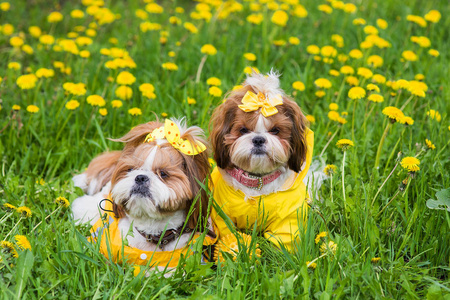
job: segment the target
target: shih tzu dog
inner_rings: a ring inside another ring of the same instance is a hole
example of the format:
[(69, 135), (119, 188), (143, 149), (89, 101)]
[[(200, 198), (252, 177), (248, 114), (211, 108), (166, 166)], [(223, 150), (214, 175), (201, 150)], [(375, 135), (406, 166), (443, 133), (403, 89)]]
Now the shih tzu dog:
[(207, 220), (208, 200), (206, 192), (201, 186), (209, 175), (209, 162), (202, 130), (198, 127), (187, 128), (184, 121), (174, 120), (166, 120), (164, 124), (156, 121), (138, 125), (117, 141), (125, 143), (124, 150), (101, 154), (92, 161), (85, 172), (74, 177), (75, 185), (80, 187), (88, 194), (76, 199), (72, 205), (73, 218), (80, 223), (91, 222), (91, 241), (101, 240), (100, 250), (106, 257), (110, 257), (116, 262), (126, 261), (133, 264), (146, 265), (151, 258), (150, 265), (157, 267), (176, 267), (180, 256), (186, 254), (193, 237), (203, 230), (208, 231), (203, 243), (213, 244), (216, 234), (204, 225)]
[(224, 102), (215, 109), (211, 121), (210, 139), (217, 165), (212, 174), (213, 194), (217, 205), (229, 219), (226, 223), (217, 211), (211, 212), (221, 238), (231, 232), (227, 224), (233, 225), (239, 230), (250, 230), (256, 225), (266, 238), (278, 245), (284, 245), (287, 249), (291, 249), (300, 229), (306, 220), (308, 195), (305, 177), (311, 164), (313, 148), (313, 132), (307, 127), (308, 123), (299, 106), (285, 94), (279, 85), (279, 75), (272, 71), (268, 75), (254, 74), (247, 78), (240, 89), (232, 91)]

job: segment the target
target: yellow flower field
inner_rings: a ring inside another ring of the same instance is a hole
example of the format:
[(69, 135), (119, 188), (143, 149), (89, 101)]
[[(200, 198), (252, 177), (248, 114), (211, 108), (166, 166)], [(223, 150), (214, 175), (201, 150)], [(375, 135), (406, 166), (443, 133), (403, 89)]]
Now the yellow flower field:
[[(0, 0), (0, 242), (0, 293), (5, 299), (152, 298), (320, 298), (409, 298), (446, 299), (450, 293), (450, 126), (449, 121), (450, 7), (446, 1), (242, 0), (155, 1), (151, 0), (108, 1), (101, 0), (60, 1)], [(307, 225), (293, 253), (277, 249), (255, 231), (246, 233), (255, 239), (259, 246), (239, 245), (250, 249), (236, 256), (221, 255), (224, 265), (216, 266), (211, 262), (200, 263), (199, 254), (184, 259), (171, 277), (129, 265), (115, 265), (100, 254), (96, 245), (88, 242), (89, 228), (73, 225), (69, 204), (83, 192), (71, 182), (72, 176), (83, 172), (92, 158), (104, 151), (121, 149), (121, 144), (110, 140), (121, 136), (140, 123), (168, 117), (186, 117), (188, 124), (200, 126), (207, 131), (212, 111), (253, 72), (267, 73), (272, 69), (280, 71), (281, 86), (301, 107), (315, 136), (314, 159), (326, 179), (318, 192), (312, 196)]]

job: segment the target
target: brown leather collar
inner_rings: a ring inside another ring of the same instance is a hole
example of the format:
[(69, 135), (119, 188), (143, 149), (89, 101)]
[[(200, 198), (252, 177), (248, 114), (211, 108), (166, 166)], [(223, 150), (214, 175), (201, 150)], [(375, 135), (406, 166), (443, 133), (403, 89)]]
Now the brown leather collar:
[(272, 182), (278, 178), (282, 173), (280, 170), (275, 171), (269, 174), (262, 176), (258, 176), (252, 175), (245, 171), (241, 169), (235, 167), (235, 168), (226, 170), (229, 175), (233, 177), (239, 182), (247, 187), (260, 191), (263, 186), (268, 184)]
[(181, 225), (181, 226), (175, 229), (167, 229), (164, 233), (164, 231), (160, 234), (158, 235), (148, 234), (144, 232), (139, 230), (135, 227), (138, 232), (145, 238), (146, 238), (147, 242), (157, 245), (159, 245), (159, 249), (163, 249), (165, 245), (177, 239), (180, 235), (184, 233), (188, 233), (192, 231), (192, 229), (183, 225)]

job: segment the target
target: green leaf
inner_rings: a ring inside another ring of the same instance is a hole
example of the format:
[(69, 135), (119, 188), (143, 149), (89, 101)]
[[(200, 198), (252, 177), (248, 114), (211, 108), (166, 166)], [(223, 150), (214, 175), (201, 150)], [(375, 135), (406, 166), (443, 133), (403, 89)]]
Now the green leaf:
[(428, 208), (433, 209), (435, 209), (446, 210), (450, 212), (450, 188), (448, 188), (440, 191), (436, 193), (437, 200), (429, 199), (426, 204)]
[(34, 263), (34, 256), (32, 252), (27, 250), (26, 251), (20, 254), (18, 260), (17, 259), (16, 280), (16, 297), (17, 299), (21, 299), (21, 294), (25, 287), (32, 268)]

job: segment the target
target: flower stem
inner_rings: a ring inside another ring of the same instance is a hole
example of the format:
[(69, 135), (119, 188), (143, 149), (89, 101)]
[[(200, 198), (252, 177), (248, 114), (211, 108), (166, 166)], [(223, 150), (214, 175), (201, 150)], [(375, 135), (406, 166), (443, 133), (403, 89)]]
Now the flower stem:
[(17, 223), (15, 225), (9, 232), (5, 237), (3, 240), (7, 240), (8, 236), (12, 233), (19, 224), (23, 218), (22, 216)]
[(411, 95), (410, 99), (409, 97), (408, 99), (403, 105), (400, 109), (400, 110), (404, 111), (403, 110), (406, 106), (414, 97), (414, 95)]
[(342, 127), (339, 127), (332, 136), (327, 143), (322, 151), (319, 156), (321, 157), (324, 153), (328, 146), (334, 138), (341, 128)]
[(377, 219), (380, 214), (381, 216), (381, 214), (393, 201), (398, 195), (400, 191), (401, 190), (397, 190), (397, 191), (392, 198), (383, 208), (376, 216)]
[(381, 152), (381, 150), (383, 146), (384, 142), (389, 130), (392, 125), (393, 124), (389, 122), (387, 125), (381, 138), (380, 141), (377, 152), (375, 162), (375, 168), (378, 169)]
[(9, 214), (5, 214), (0, 220), (0, 224), (4, 223), (11, 215), (13, 215), (14, 212), (10, 212)]
[(345, 186), (345, 178), (344, 180), (345, 172), (344, 173), (345, 166), (345, 162), (346, 152), (345, 150), (343, 155), (342, 170), (342, 186), (343, 190), (344, 206), (346, 212), (346, 203)]
[(61, 209), (62, 206), (60, 206), (51, 213), (42, 221), (40, 221), (37, 225), (36, 224), (30, 232), (31, 234), (41, 223), (42, 225), (42, 222), (47, 220), (48, 218)]
[(378, 195), (382, 189), (385, 184), (392, 175), (395, 170), (398, 166), (399, 163), (397, 161), (397, 163), (391, 172), (380, 187), (377, 192), (372, 201), (371, 207), (374, 203)]
[(196, 76), (196, 80), (195, 83), (199, 83), (201, 74), (202, 72), (203, 67), (206, 61), (208, 55), (204, 55), (199, 65)]

